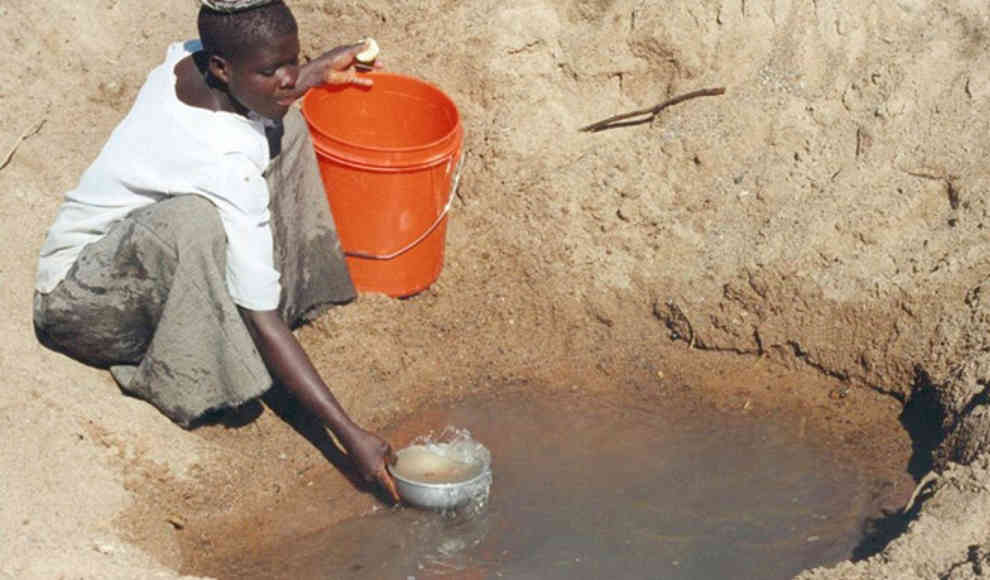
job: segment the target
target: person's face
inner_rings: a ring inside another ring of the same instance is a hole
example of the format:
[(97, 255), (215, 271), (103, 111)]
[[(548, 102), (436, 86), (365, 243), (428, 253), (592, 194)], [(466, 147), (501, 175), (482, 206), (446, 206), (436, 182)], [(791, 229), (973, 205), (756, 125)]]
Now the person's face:
[(298, 95), (295, 88), (299, 73), (299, 56), (300, 46), (297, 34), (292, 33), (273, 39), (269, 42), (249, 49), (229, 60), (224, 60), (220, 77), (227, 85), (229, 93), (240, 105), (270, 119), (282, 119)]

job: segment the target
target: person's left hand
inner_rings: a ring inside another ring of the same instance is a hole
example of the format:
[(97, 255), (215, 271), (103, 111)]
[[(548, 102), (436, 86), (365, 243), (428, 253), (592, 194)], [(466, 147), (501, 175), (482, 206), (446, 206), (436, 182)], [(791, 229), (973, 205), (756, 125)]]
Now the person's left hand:
[[(371, 77), (358, 73), (356, 55), (367, 48), (366, 41), (334, 48), (306, 64), (300, 74), (300, 84), (307, 89), (323, 83), (336, 84), (353, 84), (363, 86), (370, 86), (374, 83)], [(381, 68), (381, 64), (377, 60), (372, 68)]]

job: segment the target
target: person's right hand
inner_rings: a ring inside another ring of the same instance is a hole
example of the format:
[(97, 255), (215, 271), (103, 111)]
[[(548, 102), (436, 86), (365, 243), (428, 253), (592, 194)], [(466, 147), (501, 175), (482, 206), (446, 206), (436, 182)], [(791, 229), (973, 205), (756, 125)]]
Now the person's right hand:
[(395, 485), (386, 467), (387, 462), (394, 462), (394, 454), (389, 444), (377, 436), (362, 429), (353, 423), (320, 377), (311, 361), (277, 311), (257, 311), (240, 308), (243, 319), (263, 359), (273, 375), (312, 413), (318, 417), (334, 433), (349, 455), (361, 476), (368, 482), (378, 481), (396, 503), (400, 500)]
[(341, 441), (362, 478), (369, 483), (379, 483), (396, 504), (400, 501), (395, 483), (387, 469), (387, 465), (395, 463), (395, 455), (390, 444), (376, 435), (358, 427), (354, 427)]

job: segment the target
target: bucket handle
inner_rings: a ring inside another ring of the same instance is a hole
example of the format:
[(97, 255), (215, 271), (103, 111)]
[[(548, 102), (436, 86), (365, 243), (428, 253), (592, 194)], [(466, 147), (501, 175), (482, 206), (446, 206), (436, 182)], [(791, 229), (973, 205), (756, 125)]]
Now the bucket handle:
[(386, 254), (375, 254), (358, 251), (344, 251), (344, 254), (349, 257), (377, 260), (391, 260), (403, 254), (419, 244), (435, 230), (447, 215), (452, 205), (458, 187), (462, 169), (467, 153), (462, 151), (459, 159), (453, 174), (446, 204), (440, 212), (433, 223), (420, 235), (411, 242), (396, 251)]

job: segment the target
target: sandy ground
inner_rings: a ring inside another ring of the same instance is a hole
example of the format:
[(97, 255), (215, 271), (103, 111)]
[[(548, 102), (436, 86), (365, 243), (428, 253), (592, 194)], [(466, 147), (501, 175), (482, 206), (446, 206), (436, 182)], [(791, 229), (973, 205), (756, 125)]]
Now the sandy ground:
[[(990, 303), (984, 294), (990, 272), (987, 148), (990, 113), (990, 7), (974, 1), (803, 2), (759, 0), (646, 3), (630, 0), (353, 2), (293, 1), (306, 54), (370, 34), (379, 39), (388, 68), (434, 81), (456, 101), (464, 118), (468, 160), (449, 226), (447, 266), (434, 288), (408, 301), (366, 295), (298, 333), (338, 395), (357, 418), (377, 429), (429, 402), (496, 388), (585, 388), (590, 396), (642, 396), (639, 390), (700, 381), (709, 397), (728, 406), (750, 400), (738, 381), (709, 380), (717, 369), (768, 367), (747, 384), (785, 375), (803, 386), (790, 394), (761, 388), (756, 408), (817, 409), (823, 423), (847, 423), (838, 437), (864, 449), (876, 440), (893, 450), (914, 444), (913, 476), (935, 467), (914, 504), (906, 531), (872, 559), (804, 573), (806, 578), (971, 578), (982, 572), (990, 528), (990, 472), (987, 468)], [(328, 464), (312, 425), (285, 423), (287, 403), (272, 399), (193, 431), (182, 431), (144, 403), (122, 396), (107, 374), (45, 351), (35, 341), (29, 319), (36, 254), (58, 203), (97, 152), (169, 42), (194, 36), (195, 0), (164, 5), (143, 0), (7, 1), (0, 5), (0, 147), (14, 154), (0, 172), (0, 278), (5, 286), (0, 363), (6, 384), (0, 410), (2, 487), (0, 578), (176, 578), (194, 560), (221, 551), (209, 521), (270, 521), (285, 495), (344, 516), (370, 510), (377, 503)], [(576, 128), (617, 113), (652, 106), (676, 93), (725, 86), (726, 94), (677, 104), (647, 123), (587, 135)]]

